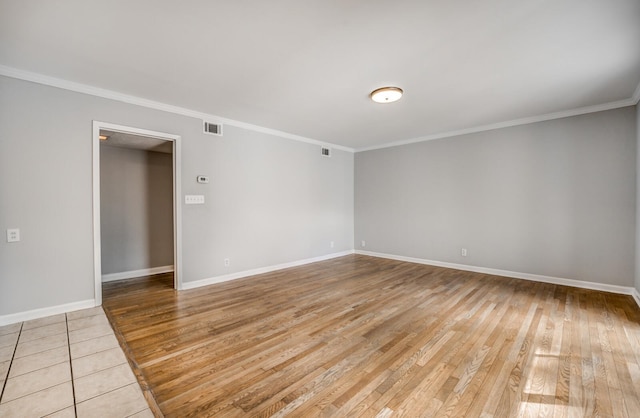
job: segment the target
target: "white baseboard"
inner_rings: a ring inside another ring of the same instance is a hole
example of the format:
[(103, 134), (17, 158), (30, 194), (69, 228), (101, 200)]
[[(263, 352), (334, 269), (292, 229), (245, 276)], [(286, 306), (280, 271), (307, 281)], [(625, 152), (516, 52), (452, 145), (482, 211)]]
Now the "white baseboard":
[(107, 282), (127, 279), (140, 277), (158, 274), (170, 272), (174, 271), (174, 265), (169, 265), (167, 266), (163, 266), (144, 269), (123, 272), (106, 274), (102, 275), (102, 283)]
[[(437, 261), (358, 250), (348, 250), (342, 252), (271, 266), (190, 282), (183, 283), (183, 289), (190, 289), (283, 269), (344, 256), (356, 253), (357, 254), (448, 268), (522, 279), (608, 292), (629, 295), (633, 296), (640, 309), (640, 294), (636, 288), (590, 282), (524, 273)], [(0, 316), (0, 326), (6, 325), (73, 311), (95, 307), (95, 299), (90, 299), (71, 303)], [(163, 269), (171, 267), (171, 269), (148, 274), (157, 274), (168, 271), (173, 271), (173, 266), (164, 266), (155, 269)], [(137, 270), (147, 272), (154, 269)]]
[(219, 276), (188, 282), (183, 282), (182, 287), (183, 290), (196, 288), (237, 279), (255, 275), (267, 273), (287, 268), (299, 266), (353, 254), (355, 250), (348, 250), (342, 252), (306, 259), (270, 266)]
[(584, 281), (525, 273), (489, 268), (423, 259), (368, 251), (356, 250), (355, 253), (358, 254), (396, 260), (461, 270), (527, 280), (547, 283), (588, 289), (620, 294), (633, 295), (640, 306), (639, 298), (634, 295), (635, 288), (629, 287)]
[(43, 308), (22, 312), (0, 316), (0, 326), (31, 320), (73, 311), (95, 307), (95, 302), (94, 298), (89, 300), (79, 301), (66, 304)]
[(639, 308), (640, 308), (640, 293), (637, 289), (633, 288), (632, 291), (632, 295), (636, 302)]

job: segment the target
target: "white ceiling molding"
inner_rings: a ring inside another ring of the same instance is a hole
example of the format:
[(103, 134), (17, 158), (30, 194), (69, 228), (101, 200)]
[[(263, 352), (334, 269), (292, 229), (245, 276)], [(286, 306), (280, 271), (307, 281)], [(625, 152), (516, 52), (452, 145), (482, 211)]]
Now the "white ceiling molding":
[[(520, 119), (632, 99), (640, 79), (640, 0), (583, 1), (577, 0), (523, 2), (499, 0), (472, 2), (462, 10), (457, 2), (431, 0), (403, 2), (403, 8), (390, 1), (306, 2), (295, 1), (199, 2), (197, 11), (179, 2), (140, 0), (133, 2), (41, 2), (34, 8), (30, 1), (0, 0), (0, 65), (110, 90), (86, 89), (115, 99), (224, 124), (233, 129), (240, 127), (305, 142), (338, 144), (352, 151), (386, 145), (393, 141), (405, 141)], [(398, 86), (406, 93), (398, 103), (380, 106), (371, 101), (368, 93), (385, 86)], [(96, 27), (108, 27), (117, 19), (118, 31), (99, 31)], [(140, 25), (140, 16), (151, 16), (155, 25)], [(379, 51), (393, 51), (393, 59), (381, 59)], [(51, 32), (51, 22), (56, 22), (55, 37)], [(203, 118), (203, 112), (218, 118)]]
[(416, 138), (405, 140), (391, 142), (375, 146), (359, 148), (354, 152), (360, 152), (386, 148), (451, 137), (493, 130), (503, 128), (516, 126), (569, 117), (632, 106), (638, 103), (639, 86), (633, 98), (597, 105), (536, 116), (495, 123), (461, 130), (445, 132)]
[(18, 69), (0, 64), (0, 75), (100, 97), (198, 119), (212, 120), (233, 126), (266, 134), (316, 145), (327, 146), (347, 152), (361, 152), (398, 146), (463, 135), (551, 120), (614, 109), (636, 105), (640, 100), (640, 83), (636, 88), (632, 97), (624, 100), (552, 113), (518, 119), (459, 130), (446, 132), (410, 139), (390, 142), (383, 144), (355, 149), (284, 132), (239, 121), (225, 118), (138, 97), (40, 74)]
[(352, 148), (313, 139), (269, 128), (204, 113), (181, 107), (142, 98), (88, 85), (48, 76), (3, 65), (0, 65), (0, 75), (81, 93), (162, 111), (189, 117), (201, 120), (213, 121), (249, 130), (292, 140), (318, 145), (326, 146), (348, 152), (355, 152)]

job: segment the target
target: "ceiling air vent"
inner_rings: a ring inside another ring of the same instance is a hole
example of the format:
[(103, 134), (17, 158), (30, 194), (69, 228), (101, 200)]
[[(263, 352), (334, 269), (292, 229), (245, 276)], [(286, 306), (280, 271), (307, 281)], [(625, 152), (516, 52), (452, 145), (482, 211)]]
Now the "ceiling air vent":
[(330, 157), (331, 155), (331, 149), (326, 147), (321, 147), (321, 155), (325, 157)]
[(222, 136), (222, 124), (217, 124), (205, 121), (203, 121), (204, 123), (204, 133), (213, 135)]

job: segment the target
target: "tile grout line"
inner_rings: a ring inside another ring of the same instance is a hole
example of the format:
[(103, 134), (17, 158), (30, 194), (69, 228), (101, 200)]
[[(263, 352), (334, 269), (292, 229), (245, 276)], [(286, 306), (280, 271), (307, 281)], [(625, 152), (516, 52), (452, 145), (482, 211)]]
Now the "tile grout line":
[(0, 404), (2, 401), (2, 397), (3, 399), (5, 389), (8, 383), (9, 377), (14, 360), (17, 349), (18, 344), (20, 339), (24, 324), (24, 322), (22, 322), (20, 326), (20, 328), (18, 332), (18, 336), (15, 343), (13, 353), (10, 360), (9, 361), (9, 366), (7, 370), (6, 375), (4, 382), (0, 391)]
[[(92, 396), (82, 401), (82, 402), (86, 402), (100, 397), (106, 395), (124, 388), (130, 386), (138, 385), (137, 381), (115, 388), (111, 389), (97, 395)], [(139, 411), (137, 411), (132, 414), (126, 416), (128, 417), (136, 414), (150, 408), (147, 404)]]
[[(71, 331), (68, 323), (73, 321), (73, 319), (70, 320), (65, 313), (64, 320), (59, 323), (64, 321), (65, 325), (65, 331), (63, 331), (67, 337), (66, 345), (68, 356), (68, 365), (70, 373), (72, 390), (72, 398), (74, 410), (74, 416), (77, 417), (78, 416), (77, 407), (77, 399), (75, 391), (75, 375), (72, 362), (72, 357), (70, 347), (70, 334)], [(14, 345), (14, 349), (10, 358), (7, 360), (9, 364), (8, 365), (5, 378), (2, 385), (0, 387), (0, 401), (5, 397), (4, 393), (9, 384), (8, 380), (12, 370), (14, 370), (15, 365), (13, 364), (16, 360), (17, 351), (17, 347), (23, 336), (21, 331), (29, 331), (25, 328), (25, 324), (29, 321), (25, 322), (22, 322), (16, 332), (16, 339)], [(104, 393), (109, 393), (130, 385), (134, 385), (139, 386), (137, 379), (134, 379), (134, 382), (124, 386), (110, 390)], [(135, 412), (131, 415), (134, 415), (144, 411), (151, 408), (146, 401), (144, 407), (138, 411)], [(117, 339), (114, 334), (115, 334), (112, 326), (106, 317), (103, 312), (103, 314), (107, 322), (112, 335)], [(127, 367), (131, 368), (130, 363), (129, 365), (127, 360), (121, 364), (108, 367), (111, 368), (117, 367), (123, 365), (127, 365)], [(118, 347), (117, 348), (122, 351), (122, 346), (121, 348), (118, 343), (114, 348)], [(46, 327), (55, 324), (45, 324), (41, 326), (42, 327)], [(29, 329), (34, 329), (41, 328), (37, 326)], [(102, 395), (100, 395), (89, 398), (92, 399)], [(90, 374), (94, 374), (100, 372), (98, 371)], [(56, 413), (62, 411), (62, 410), (53, 412)], [(43, 336), (42, 338), (46, 338), (49, 336)], [(107, 351), (105, 350), (101, 350), (100, 352)], [(38, 338), (33, 341), (36, 341), (40, 338)], [(37, 352), (32, 355), (38, 354)], [(55, 364), (60, 364), (63, 362)], [(69, 408), (66, 407), (62, 409)], [(91, 317), (95, 315), (89, 316)], [(59, 348), (63, 348), (63, 346)]]
[(67, 314), (65, 312), (65, 322), (67, 337), (67, 346), (69, 357), (69, 363), (71, 378), (72, 392), (73, 400), (74, 414), (76, 418), (78, 416), (77, 411), (76, 399), (75, 392), (75, 386), (74, 382), (75, 380), (73, 371), (72, 358), (70, 347), (70, 339), (68, 322), (69, 322)]

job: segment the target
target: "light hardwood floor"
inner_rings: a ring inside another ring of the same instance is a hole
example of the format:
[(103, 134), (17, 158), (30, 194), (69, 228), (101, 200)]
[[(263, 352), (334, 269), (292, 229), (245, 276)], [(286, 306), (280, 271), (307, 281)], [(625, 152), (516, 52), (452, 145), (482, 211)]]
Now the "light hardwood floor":
[(640, 417), (640, 311), (632, 297), (355, 255), (177, 293), (173, 289), (170, 274), (104, 284), (104, 307), (144, 388), (166, 417), (303, 416), (419, 417), (424, 416), (475, 417), (542, 416), (565, 417)]

